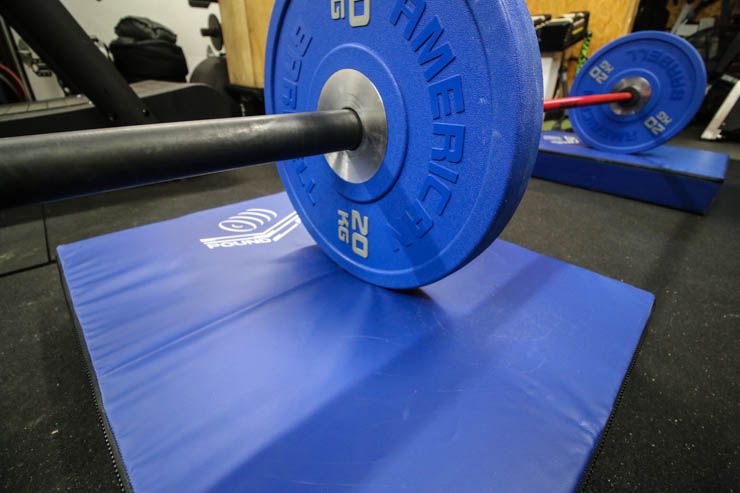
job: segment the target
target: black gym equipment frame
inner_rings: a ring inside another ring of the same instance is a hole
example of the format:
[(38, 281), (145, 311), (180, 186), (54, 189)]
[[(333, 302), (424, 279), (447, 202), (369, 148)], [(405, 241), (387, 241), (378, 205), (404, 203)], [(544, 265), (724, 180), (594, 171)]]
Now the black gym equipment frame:
[(11, 25), (48, 65), (74, 89), (84, 93), (105, 116), (112, 126), (158, 123), (158, 119), (135, 93), (109, 60), (102, 54), (82, 28), (59, 0), (2, 0), (0, 4), (0, 15)]

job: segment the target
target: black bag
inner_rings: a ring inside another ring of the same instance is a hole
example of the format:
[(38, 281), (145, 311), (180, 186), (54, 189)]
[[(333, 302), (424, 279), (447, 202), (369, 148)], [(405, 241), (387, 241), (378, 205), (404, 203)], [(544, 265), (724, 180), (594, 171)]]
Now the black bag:
[(120, 37), (125, 37), (132, 38), (136, 40), (150, 40), (159, 39), (175, 44), (177, 39), (177, 35), (167, 27), (148, 18), (132, 16), (128, 16), (121, 19), (115, 28), (115, 33)]
[(125, 17), (119, 21), (115, 29), (119, 37), (111, 42), (110, 50), (114, 58), (115, 65), (129, 83), (150, 79), (177, 82), (185, 82), (188, 69), (183, 51), (175, 42), (177, 38), (176, 34), (161, 24), (142, 17)]

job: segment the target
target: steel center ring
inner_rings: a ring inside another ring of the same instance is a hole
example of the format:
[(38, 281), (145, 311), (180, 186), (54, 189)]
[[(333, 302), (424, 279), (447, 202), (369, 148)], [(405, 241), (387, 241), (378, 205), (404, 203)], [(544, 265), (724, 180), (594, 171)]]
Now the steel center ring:
[(324, 155), (330, 167), (339, 177), (348, 182), (358, 184), (370, 180), (379, 170), (385, 158), (388, 141), (388, 126), (385, 108), (381, 95), (368, 77), (355, 69), (341, 69), (332, 75), (321, 90), (317, 109), (321, 111), (343, 109), (350, 109), (356, 112), (361, 121), (363, 132), (362, 141), (356, 149), (331, 153)]

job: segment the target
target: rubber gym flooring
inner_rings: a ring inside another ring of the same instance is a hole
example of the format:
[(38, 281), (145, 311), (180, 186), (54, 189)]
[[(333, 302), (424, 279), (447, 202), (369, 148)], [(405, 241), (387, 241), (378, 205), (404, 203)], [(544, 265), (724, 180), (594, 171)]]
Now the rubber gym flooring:
[[(740, 356), (740, 145), (699, 142), (697, 129), (688, 129), (671, 143), (731, 154), (727, 177), (707, 217), (535, 179), (531, 181), (523, 201), (502, 237), (509, 241), (653, 292), (657, 300), (638, 354), (615, 411), (580, 485), (583, 491), (737, 491), (740, 487), (739, 451), (740, 395), (738, 388)], [(57, 245), (281, 191), (282, 186), (273, 165), (264, 166), (35, 207), (0, 212), (0, 490), (16, 492), (113, 492), (120, 491), (90, 391), (77, 337), (65, 300), (55, 259)]]

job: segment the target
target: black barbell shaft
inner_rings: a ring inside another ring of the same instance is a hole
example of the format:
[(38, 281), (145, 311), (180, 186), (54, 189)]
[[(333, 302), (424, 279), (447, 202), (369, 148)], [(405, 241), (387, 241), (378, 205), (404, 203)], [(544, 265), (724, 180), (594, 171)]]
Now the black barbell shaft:
[(327, 153), (357, 148), (362, 138), (362, 126), (357, 114), (351, 110), (327, 111), (134, 126), (7, 138), (0, 139), (0, 208), (43, 202), (166, 181), (233, 169), (245, 166)]
[[(0, 139), (0, 208), (44, 202), (167, 181), (247, 166), (357, 148), (362, 139), (362, 123), (354, 111), (346, 109), (329, 111), (134, 126), (5, 138)], [(544, 101), (545, 109), (601, 104), (631, 99), (632, 93), (610, 94), (548, 100)]]

